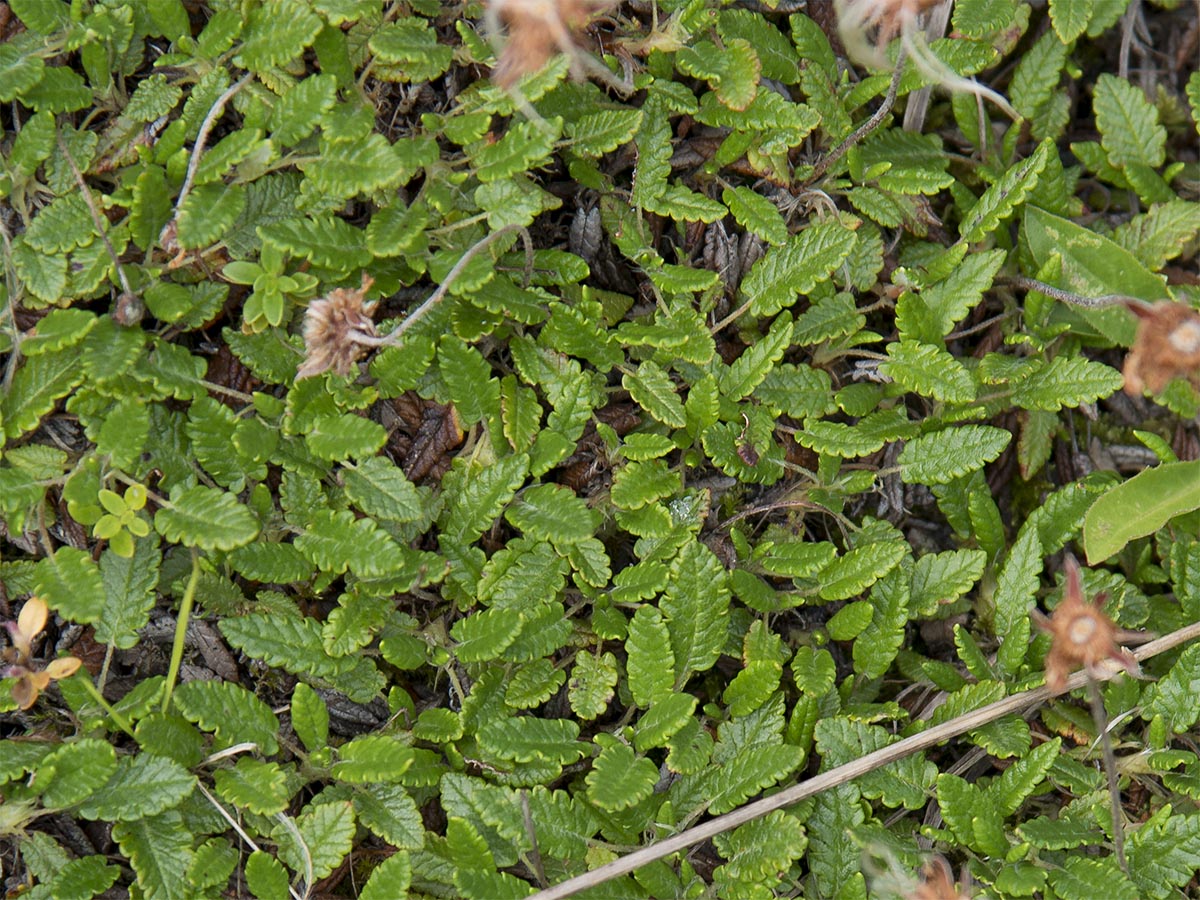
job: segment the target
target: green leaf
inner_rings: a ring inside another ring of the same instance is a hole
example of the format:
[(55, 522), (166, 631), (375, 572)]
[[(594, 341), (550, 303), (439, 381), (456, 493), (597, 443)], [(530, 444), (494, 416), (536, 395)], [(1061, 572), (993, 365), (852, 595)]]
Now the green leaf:
[(246, 207), (246, 191), (243, 186), (212, 183), (198, 186), (190, 192), (178, 209), (177, 222), (177, 240), (180, 247), (186, 250), (198, 250), (206, 248), (227, 234)]
[(407, 896), (412, 877), (412, 866), (409, 853), (403, 850), (399, 850), (387, 857), (383, 861), (373, 868), (359, 895), (360, 900), (390, 900), (397, 897)]
[(1146, 98), (1142, 91), (1123, 79), (1104, 72), (1096, 81), (1093, 100), (1097, 125), (1101, 134), (1101, 142), (1111, 163), (1116, 166), (1136, 164), (1152, 167), (1162, 166), (1165, 156), (1166, 129), (1159, 123), (1156, 108)]
[(35, 87), (45, 74), (44, 59), (29, 52), (23, 53), (16, 43), (7, 43), (0, 46), (0, 102), (11, 102)]
[(591, 537), (599, 523), (599, 516), (587, 504), (570, 490), (560, 485), (540, 484), (531, 487), (520, 494), (506, 512), (505, 517), (515, 527), (534, 539), (551, 541), (557, 545), (577, 543)]
[(929, 553), (917, 559), (912, 575), (911, 602), (914, 614), (920, 616), (933, 616), (939, 606), (950, 603), (966, 593), (982, 577), (988, 554), (982, 550), (964, 550)]
[(616, 660), (611, 652), (606, 651), (602, 654), (578, 653), (575, 658), (568, 687), (568, 698), (572, 711), (583, 720), (593, 720), (605, 711), (612, 698), (618, 679)]
[(690, 722), (698, 701), (694, 696), (684, 693), (672, 693), (656, 701), (638, 720), (634, 736), (634, 744), (639, 753), (655, 747), (667, 746), (669, 740)]
[(45, 352), (29, 358), (16, 371), (9, 388), (0, 399), (0, 422), (5, 436), (10, 439), (19, 437), (36, 428), (43, 416), (53, 410), (60, 399), (68, 394), (83, 378), (76, 351), (67, 346), (60, 350)]
[(79, 814), (85, 819), (118, 822), (136, 822), (159, 814), (178, 806), (194, 789), (197, 780), (183, 766), (171, 759), (147, 753), (141, 753), (135, 756), (120, 758), (116, 771), (104, 786), (85, 801), (79, 808)]
[(1083, 540), (1088, 563), (1094, 565), (1121, 551), (1130, 541), (1157, 532), (1174, 517), (1200, 508), (1200, 461), (1163, 463), (1142, 472), (1107, 491), (1091, 505), (1084, 520)]
[(134, 541), (134, 552), (128, 557), (122, 557), (108, 549), (101, 555), (100, 572), (104, 587), (105, 603), (95, 628), (96, 640), (121, 649), (129, 649), (137, 645), (139, 630), (146, 625), (157, 598), (155, 593), (162, 559), (157, 539), (148, 536)]
[(233, 495), (221, 490), (202, 486), (194, 486), (176, 494), (169, 505), (159, 509), (155, 516), (155, 528), (166, 540), (206, 550), (230, 550), (252, 541), (259, 534), (259, 525), (253, 513), (246, 507), (240, 504)]
[(376, 784), (367, 784), (356, 788), (351, 796), (358, 819), (361, 823), (386, 842), (397, 848), (413, 850), (420, 849), (425, 839), (425, 833), (420, 814), (413, 799), (404, 788), (398, 785)]
[(652, 200), (648, 200), (644, 207), (647, 211), (671, 218), (678, 222), (697, 222), (712, 223), (724, 218), (727, 213), (726, 207), (721, 203), (678, 184), (670, 184), (665, 191)]
[(776, 246), (785, 244), (788, 238), (788, 228), (778, 208), (767, 198), (745, 186), (726, 187), (722, 193), (722, 199), (739, 225), (771, 244)]
[[(1197, 204), (1179, 199), (1173, 199), (1168, 202), (1155, 204), (1145, 213), (1124, 222), (1113, 231), (1112, 237), (1115, 242), (1135, 255), (1141, 263), (1151, 270), (1160, 270), (1167, 262), (1183, 253), (1189, 241), (1193, 240), (1200, 229), (1200, 208)], [(21, 346), (27, 352), (27, 342)]]
[(402, 471), (383, 457), (370, 457), (351, 467), (345, 467), (342, 471), (343, 482), (348, 498), (364, 512), (377, 518), (405, 522), (419, 520), (423, 514), (420, 496), (416, 488), (405, 476)]
[(1033, 604), (1039, 584), (1039, 577), (1043, 569), (1042, 548), (1036, 529), (1027, 523), (1021, 530), (998, 574), (994, 598), (994, 634), (1002, 643), (997, 655), (998, 671), (1011, 676), (1017, 672), (1029, 648), (1030, 626), (1029, 610)]
[(376, 61), (388, 64), (381, 76), (389, 80), (419, 82), (432, 80), (442, 74), (449, 66), (453, 58), (453, 48), (438, 44), (438, 35), (426, 20), (414, 16), (383, 24), (371, 37), (367, 45), (376, 57)]
[(508, 607), (495, 607), (471, 615), (456, 622), (449, 632), (458, 643), (454, 653), (461, 662), (477, 662), (496, 658), (515, 641), (522, 627), (522, 615), (518, 610)]
[(564, 121), (559, 117), (538, 123), (521, 121), (509, 128), (503, 137), (497, 142), (472, 148), (469, 154), (476, 168), (476, 174), (480, 181), (485, 183), (509, 177), (538, 167), (545, 161), (562, 131)]
[(483, 726), (477, 735), (482, 750), (495, 757), (520, 763), (549, 762), (560, 765), (568, 765), (580, 759), (587, 751), (587, 745), (578, 741), (579, 727), (574, 721), (563, 719), (546, 719), (525, 716), (500, 719)]
[[(373, 133), (360, 140), (324, 142), (321, 157), (302, 166), (309, 184), (313, 189), (329, 196), (349, 198), (359, 194), (367, 194), (393, 187), (410, 179), (429, 154), (419, 154), (411, 159), (404, 157), (381, 134)], [(402, 150), (409, 147), (400, 144)]]
[(307, 875), (310, 866), (313, 880), (324, 878), (336, 868), (351, 850), (356, 827), (354, 810), (350, 801), (343, 802), (313, 803), (294, 821), (295, 832), (281, 823), (271, 833), (279, 848), (279, 857), (294, 871)]
[(898, 458), (902, 478), (905, 482), (931, 485), (944, 484), (978, 469), (998, 457), (1013, 437), (1009, 432), (991, 426), (968, 425), (926, 434), (908, 441)]
[(1129, 875), (1144, 897), (1163, 898), (1172, 896), (1175, 892), (1172, 888), (1184, 888), (1200, 868), (1200, 817), (1194, 814), (1188, 815), (1173, 814), (1167, 804), (1131, 835), (1128, 846)]
[(287, 776), (284, 770), (276, 763), (257, 760), (249, 757), (241, 757), (231, 769), (220, 769), (213, 773), (215, 789), (218, 795), (228, 803), (257, 815), (273, 816), (285, 810), (291, 797)]
[(337, 749), (337, 760), (332, 767), (331, 774), (337, 780), (353, 784), (386, 783), (399, 781), (414, 759), (412, 748), (389, 736), (378, 734), (370, 734), (354, 739)]
[[(908, 621), (910, 597), (909, 574), (902, 568), (892, 568), (888, 574), (876, 582), (871, 592), (870, 602), (874, 610), (873, 618), (857, 637), (853, 650), (854, 669), (865, 678), (877, 678), (882, 676), (890, 667), (905, 639), (905, 627)], [(889, 542), (882, 546), (892, 546)]]
[(1015, 385), (1012, 394), (1012, 401), (1015, 405), (1031, 410), (1057, 411), (1064, 406), (1075, 407), (1106, 397), (1121, 389), (1124, 383), (1121, 373), (1101, 363), (1091, 361), (1079, 356), (1059, 356)]
[(89, 554), (71, 547), (62, 546), (53, 555), (38, 562), (36, 571), (35, 592), (46, 600), (47, 605), (67, 619), (83, 624), (96, 623), (104, 611), (106, 600), (104, 584), (100, 570)]
[(226, 746), (243, 741), (254, 742), (263, 754), (272, 755), (277, 751), (278, 719), (266, 704), (240, 685), (217, 681), (193, 681), (179, 686), (173, 696), (173, 701), (185, 718), (197, 724), (202, 730), (214, 732)]
[[(852, 888), (856, 878), (861, 879), (861, 851), (844, 837), (855, 832), (865, 823), (866, 817), (858, 788), (852, 784), (842, 784), (817, 796), (806, 824), (809, 838), (808, 863), (811, 869), (814, 884), (820, 897), (853, 896), (846, 888)], [(861, 893), (865, 897), (865, 885)]]
[(821, 583), (820, 596), (826, 600), (841, 600), (856, 596), (869, 587), (899, 564), (908, 551), (907, 543), (897, 540), (884, 540), (867, 543), (852, 548), (845, 554), (835, 559), (820, 572), (818, 579)]
[(705, 672), (715, 664), (724, 646), (731, 595), (728, 573), (715, 555), (705, 544), (692, 540), (685, 544), (671, 565), (668, 583), (660, 600), (659, 607), (668, 625), (675, 668), (675, 684), (681, 686), (692, 672)]
[(609, 812), (615, 812), (635, 806), (650, 795), (658, 778), (658, 768), (652, 761), (643, 757), (636, 757), (632, 748), (621, 742), (615, 740), (604, 748), (593, 762), (591, 770), (586, 777), (587, 795), (593, 804)]
[(366, 234), (342, 219), (333, 217), (315, 218), (287, 218), (259, 226), (257, 231), (263, 242), (273, 244), (296, 259), (307, 259), (315, 265), (337, 272), (348, 271), (367, 265), (371, 258), (366, 246)]
[(961, 239), (968, 244), (981, 241), (1015, 210), (1032, 190), (1055, 149), (1053, 142), (1046, 139), (1031, 156), (1013, 166), (998, 180), (988, 188), (963, 219), (960, 229)]
[(190, 892), (186, 877), (192, 858), (192, 836), (179, 812), (173, 810), (159, 814), (119, 821), (113, 828), (112, 835), (131, 864), (143, 896), (147, 898), (170, 898), (188, 896)]
[(635, 372), (626, 373), (622, 378), (622, 384), (634, 400), (640, 406), (656, 420), (672, 428), (680, 428), (686, 425), (686, 417), (683, 404), (679, 398), (676, 387), (669, 376), (658, 364), (651, 360), (644, 360)]
[(244, 27), (245, 40), (238, 58), (239, 64), (253, 72), (266, 72), (275, 67), (286, 65), (301, 55), (306, 47), (310, 46), (323, 27), (323, 23), (306, 5), (294, 0), (266, 0), (263, 4), (252, 9)]
[(1050, 0), (1049, 11), (1054, 30), (1062, 44), (1069, 44), (1081, 35), (1086, 30), (1095, 6), (1094, 0)]
[(644, 708), (648, 708), (669, 696), (673, 688), (674, 662), (668, 629), (662, 613), (658, 608), (644, 604), (637, 610), (629, 624), (626, 642), (629, 688), (636, 704)]
[(642, 110), (622, 108), (601, 110), (584, 114), (567, 125), (566, 132), (572, 143), (571, 148), (582, 156), (597, 157), (614, 150), (630, 141), (641, 125), (643, 116)]
[(85, 738), (72, 743), (66, 744), (44, 758), (39, 764), (36, 782), (40, 785), (45, 776), (51, 780), (41, 793), (41, 803), (48, 809), (65, 808), (81, 803), (106, 784), (115, 773), (118, 766), (116, 754), (111, 744), (97, 739)]
[(620, 509), (636, 510), (644, 507), (659, 499), (670, 497), (678, 493), (682, 486), (679, 474), (670, 470), (665, 460), (656, 459), (643, 462), (631, 462), (614, 473), (611, 497), (613, 504)]
[(718, 386), (722, 394), (731, 400), (739, 400), (747, 396), (764, 380), (792, 343), (793, 327), (791, 316), (785, 313), (774, 320), (765, 336), (748, 347), (719, 377)]
[(1100, 859), (1075, 856), (1066, 861), (1063, 868), (1050, 873), (1050, 883), (1056, 895), (1064, 900), (1093, 900), (1097, 897), (1104, 897), (1108, 900), (1137, 900), (1141, 895), (1137, 888), (1121, 870), (1113, 856)]
[(800, 81), (801, 60), (792, 44), (781, 30), (769, 22), (760, 14), (747, 9), (723, 9), (717, 21), (717, 29), (723, 41), (742, 39), (752, 45), (761, 64), (763, 77), (787, 84), (795, 84)]
[[(809, 226), (780, 246), (771, 248), (762, 259), (755, 263), (742, 282), (740, 290), (751, 304), (750, 313), (757, 316), (771, 316), (794, 302), (798, 295), (809, 295), (817, 285), (827, 281), (848, 256), (857, 243), (856, 234), (835, 220)], [(802, 344), (799, 334), (802, 318), (797, 323), (797, 342)]]
[(888, 359), (879, 365), (880, 373), (891, 378), (906, 390), (944, 402), (963, 403), (973, 400), (975, 396), (974, 382), (965, 367), (946, 350), (927, 344), (908, 340), (887, 345)]
[(1001, 815), (1005, 817), (1013, 815), (1044, 779), (1061, 750), (1061, 738), (1056, 738), (1041, 744), (1006, 769), (989, 787), (987, 792), (988, 798), (998, 805)]
[(1147, 689), (1145, 697), (1145, 710), (1148, 717), (1161, 716), (1171, 732), (1177, 734), (1186, 733), (1200, 717), (1200, 696), (1194, 689), (1195, 682), (1200, 676), (1200, 647), (1194, 645), (1186, 648), (1164, 677)]
[(256, 898), (265, 899), (287, 896), (288, 884), (288, 875), (282, 864), (274, 857), (261, 850), (255, 850), (247, 859), (244, 869), (247, 885)]

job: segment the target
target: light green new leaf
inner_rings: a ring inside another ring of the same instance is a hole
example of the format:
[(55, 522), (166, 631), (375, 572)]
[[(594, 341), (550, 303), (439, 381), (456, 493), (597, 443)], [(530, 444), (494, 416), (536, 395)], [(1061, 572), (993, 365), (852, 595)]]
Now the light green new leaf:
[(739, 400), (747, 396), (762, 383), (792, 343), (794, 329), (790, 314), (785, 313), (774, 320), (765, 336), (751, 344), (729, 367), (720, 373), (718, 384), (721, 394), (730, 400)]
[(372, 870), (359, 895), (360, 900), (393, 900), (398, 897), (407, 896), (412, 877), (412, 867), (409, 852), (400, 850), (387, 857)]
[(247, 859), (244, 869), (247, 885), (253, 894), (260, 900), (286, 896), (288, 887), (288, 875), (282, 864), (273, 856), (263, 850), (255, 850)]
[(268, 122), (273, 141), (281, 147), (294, 145), (311, 133), (323, 115), (333, 108), (336, 101), (336, 78), (327, 74), (315, 74), (304, 78), (287, 91), (276, 103)]
[(1156, 532), (1176, 516), (1200, 509), (1200, 461), (1164, 463), (1143, 471), (1121, 484), (1109, 490), (1091, 505), (1084, 521), (1083, 540), (1088, 563), (1096, 564), (1122, 550), (1130, 541)]
[(826, 600), (841, 600), (856, 596), (884, 576), (899, 564), (909, 550), (905, 542), (898, 540), (880, 540), (854, 547), (845, 554), (835, 559), (820, 572), (818, 579), (821, 585), (820, 596)]
[(1020, 408), (1056, 412), (1064, 406), (1075, 407), (1106, 397), (1121, 389), (1124, 383), (1121, 373), (1102, 363), (1092, 361), (1080, 356), (1057, 356), (1046, 365), (1015, 385), (1012, 392), (1012, 402)]
[(312, 188), (331, 197), (347, 198), (395, 186), (412, 175), (387, 139), (375, 132), (358, 141), (323, 141), (321, 156), (301, 166)]
[(1109, 161), (1116, 166), (1139, 165), (1154, 167), (1162, 166), (1165, 156), (1166, 129), (1159, 123), (1157, 109), (1145, 96), (1141, 90), (1124, 79), (1108, 73), (1102, 73), (1096, 82), (1093, 102), (1102, 145), (1107, 152)]
[(583, 720), (593, 720), (604, 712), (612, 698), (618, 679), (616, 659), (612, 652), (607, 651), (597, 657), (589, 653), (580, 653), (576, 655), (568, 687), (568, 698), (573, 712)]
[(323, 26), (322, 21), (300, 0), (267, 0), (262, 4), (253, 8), (245, 24), (245, 42), (238, 57), (239, 64), (254, 72), (266, 72), (274, 67), (286, 65), (301, 55), (306, 47), (310, 47)]
[(11, 440), (37, 428), (42, 417), (51, 411), (62, 397), (66, 396), (84, 377), (79, 362), (78, 352), (68, 345), (59, 350), (49, 351), (27, 359), (17, 370), (7, 390), (0, 398), (0, 422), (3, 426), (3, 434)]
[(926, 434), (908, 441), (898, 458), (902, 479), (907, 483), (920, 483), (928, 485), (945, 484), (982, 467), (999, 456), (1011, 440), (1011, 433), (991, 426), (968, 425)]
[(611, 744), (605, 747), (594, 761), (586, 779), (588, 798), (598, 807), (609, 812), (615, 812), (635, 806), (650, 795), (658, 778), (658, 768), (652, 761), (644, 757), (635, 757), (634, 751), (626, 744), (614, 740)]
[(329, 713), (324, 701), (313, 688), (303, 682), (298, 682), (293, 692), (291, 706), (291, 722), (293, 730), (311, 753), (326, 747), (329, 735)]
[(288, 218), (258, 226), (257, 233), (262, 240), (273, 244), (294, 258), (307, 259), (315, 265), (335, 272), (352, 270), (367, 265), (372, 258), (366, 246), (366, 233), (342, 219), (330, 216), (318, 218)]

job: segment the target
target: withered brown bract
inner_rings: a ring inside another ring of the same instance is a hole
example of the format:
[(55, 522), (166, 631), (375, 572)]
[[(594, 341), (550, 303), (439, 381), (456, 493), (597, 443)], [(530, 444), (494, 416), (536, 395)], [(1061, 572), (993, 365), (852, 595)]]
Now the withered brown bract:
[(1164, 301), (1155, 303), (1129, 302), (1126, 307), (1139, 318), (1135, 341), (1126, 359), (1123, 371), (1126, 393), (1138, 397), (1146, 390), (1153, 394), (1160, 394), (1172, 379), (1183, 376), (1200, 388), (1200, 313), (1181, 303)]

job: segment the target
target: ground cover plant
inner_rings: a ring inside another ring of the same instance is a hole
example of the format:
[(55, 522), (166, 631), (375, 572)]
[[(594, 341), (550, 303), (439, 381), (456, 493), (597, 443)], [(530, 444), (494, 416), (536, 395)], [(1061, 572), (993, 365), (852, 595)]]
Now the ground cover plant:
[(0, 615), (9, 625), (0, 698), (0, 860), (7, 894), (31, 897), (528, 897), (892, 897), (1167, 898), (1194, 894), (1200, 865), (1200, 643), (1200, 390), (1198, 23), (1194, 7), (1170, 0), (686, 2), (279, 0), (11, 0), (0, 4), (0, 231), (3, 248)]

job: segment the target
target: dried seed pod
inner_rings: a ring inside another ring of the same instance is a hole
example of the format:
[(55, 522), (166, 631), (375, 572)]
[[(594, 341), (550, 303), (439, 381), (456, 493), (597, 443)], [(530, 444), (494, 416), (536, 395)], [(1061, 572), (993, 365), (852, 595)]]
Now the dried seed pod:
[(592, 17), (611, 5), (610, 0), (488, 0), (489, 16), (499, 20), (507, 29), (508, 37), (492, 76), (494, 81), (502, 87), (510, 88), (525, 75), (541, 68), (557, 53), (564, 53), (571, 57), (573, 70), (579, 70), (580, 52), (576, 46), (577, 35)]
[(365, 295), (374, 280), (363, 272), (361, 288), (355, 289), (336, 289), (309, 304), (304, 320), (305, 358), (297, 373), (299, 379), (319, 374), (330, 369), (341, 375), (349, 374), (355, 363), (378, 335), (370, 316), (377, 304), (364, 302)]
[(1126, 359), (1123, 369), (1125, 393), (1138, 397), (1146, 390), (1153, 394), (1160, 394), (1173, 378), (1186, 377), (1196, 386), (1200, 388), (1200, 313), (1181, 303), (1163, 301), (1151, 304), (1135, 302), (1126, 305), (1139, 319), (1135, 341)]
[(1036, 623), (1053, 637), (1051, 649), (1045, 659), (1046, 686), (1055, 694), (1065, 690), (1068, 673), (1081, 665), (1094, 675), (1103, 674), (1103, 667), (1111, 662), (1135, 677), (1140, 677), (1140, 667), (1131, 653), (1116, 642), (1140, 636), (1121, 631), (1102, 610), (1107, 595), (1101, 593), (1090, 602), (1083, 595), (1079, 565), (1069, 554), (1064, 562), (1066, 579), (1063, 599), (1048, 619), (1036, 609), (1032, 613)]
[(969, 900), (969, 895), (956, 887), (949, 864), (940, 856), (934, 856), (926, 862), (921, 871), (922, 881), (908, 900)]

